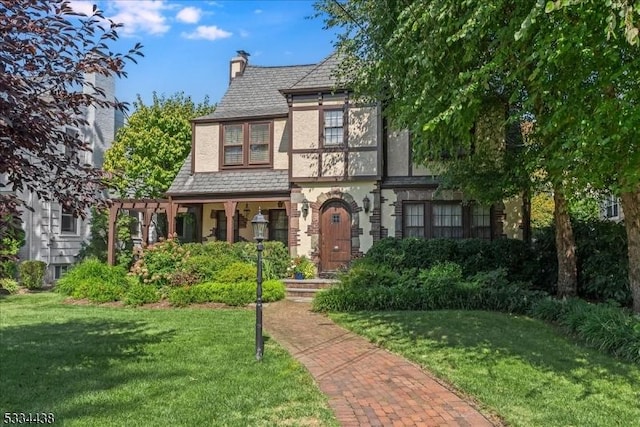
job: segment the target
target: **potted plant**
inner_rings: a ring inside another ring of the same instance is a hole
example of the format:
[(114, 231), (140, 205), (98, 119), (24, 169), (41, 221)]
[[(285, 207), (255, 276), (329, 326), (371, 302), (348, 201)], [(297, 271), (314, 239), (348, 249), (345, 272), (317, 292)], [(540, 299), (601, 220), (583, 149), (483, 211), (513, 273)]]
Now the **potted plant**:
[(315, 277), (315, 266), (304, 256), (300, 256), (293, 259), (290, 268), (290, 270), (293, 274), (294, 279), (299, 280), (311, 278)]

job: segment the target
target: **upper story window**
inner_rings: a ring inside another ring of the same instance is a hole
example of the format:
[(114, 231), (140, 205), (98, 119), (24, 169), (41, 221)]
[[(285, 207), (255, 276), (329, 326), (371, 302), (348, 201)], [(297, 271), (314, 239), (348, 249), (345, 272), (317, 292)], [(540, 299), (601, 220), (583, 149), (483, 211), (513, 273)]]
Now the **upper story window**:
[(616, 196), (610, 195), (605, 199), (604, 206), (604, 211), (606, 219), (615, 218), (619, 218), (619, 213), (620, 207), (619, 200)]
[(344, 142), (344, 113), (342, 109), (338, 110), (324, 110), (324, 145), (329, 146), (342, 145)]
[(72, 210), (66, 207), (62, 207), (61, 212), (61, 223), (60, 228), (61, 232), (68, 233), (72, 233), (76, 234), (78, 229), (77, 226), (77, 218), (74, 217)]
[(228, 124), (222, 126), (222, 167), (247, 166), (262, 166), (270, 164), (270, 157), (272, 142), (271, 122), (261, 122), (259, 123), (250, 123)]

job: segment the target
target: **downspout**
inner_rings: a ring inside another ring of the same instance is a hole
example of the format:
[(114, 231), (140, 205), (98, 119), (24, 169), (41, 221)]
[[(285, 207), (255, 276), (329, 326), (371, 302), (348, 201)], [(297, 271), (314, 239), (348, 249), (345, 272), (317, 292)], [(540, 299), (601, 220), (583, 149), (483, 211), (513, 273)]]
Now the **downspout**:
[(54, 237), (52, 231), (52, 203), (51, 196), (48, 205), (48, 248), (47, 269), (53, 278), (53, 274), (51, 274), (50, 269), (52, 254), (52, 246), (54, 241)]

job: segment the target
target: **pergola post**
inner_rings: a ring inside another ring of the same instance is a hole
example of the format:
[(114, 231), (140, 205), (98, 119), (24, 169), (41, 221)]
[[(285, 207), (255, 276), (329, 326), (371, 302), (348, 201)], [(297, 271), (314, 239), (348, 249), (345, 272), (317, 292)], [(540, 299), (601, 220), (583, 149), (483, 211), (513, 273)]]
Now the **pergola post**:
[(109, 208), (108, 233), (107, 261), (109, 265), (115, 265), (115, 242), (116, 226), (117, 216), (119, 208), (114, 205)]
[(143, 214), (143, 216), (142, 235), (143, 245), (148, 245), (149, 243), (149, 231), (152, 219), (155, 209), (146, 209)]
[(176, 204), (172, 199), (169, 199), (169, 208), (167, 209), (168, 229), (168, 234), (167, 238), (170, 239), (174, 237), (175, 233), (175, 219), (177, 215), (179, 206), (177, 202)]
[(227, 242), (234, 243), (234, 230), (237, 201), (226, 201), (224, 204), (227, 221), (226, 227), (227, 237)]

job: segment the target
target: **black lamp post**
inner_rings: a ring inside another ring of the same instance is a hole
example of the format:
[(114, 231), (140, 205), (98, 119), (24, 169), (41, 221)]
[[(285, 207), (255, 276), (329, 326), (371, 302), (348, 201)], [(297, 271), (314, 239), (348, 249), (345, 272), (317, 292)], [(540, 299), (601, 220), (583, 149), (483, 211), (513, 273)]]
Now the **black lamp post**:
[(256, 359), (261, 362), (264, 352), (264, 343), (262, 333), (262, 252), (264, 248), (263, 243), (268, 222), (262, 214), (261, 212), (261, 208), (259, 208), (258, 212), (252, 220), (254, 236), (257, 242), (257, 290), (256, 313)]

